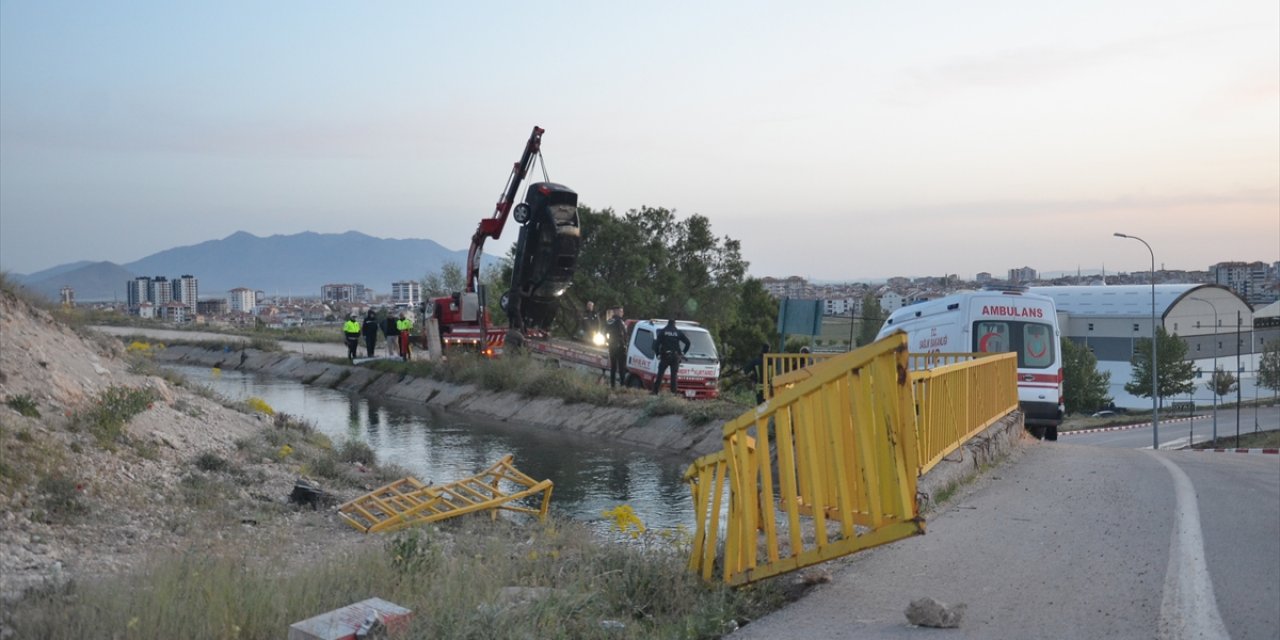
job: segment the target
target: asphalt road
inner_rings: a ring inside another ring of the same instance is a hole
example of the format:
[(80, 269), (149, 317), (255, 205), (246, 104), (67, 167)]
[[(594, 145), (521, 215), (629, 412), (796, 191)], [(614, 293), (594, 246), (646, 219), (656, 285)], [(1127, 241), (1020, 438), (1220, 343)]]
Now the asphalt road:
[[(927, 535), (900, 541), (832, 563), (833, 579), (798, 602), (740, 629), (731, 638), (1222, 638), (1276, 638), (1280, 630), (1280, 459), (1272, 455), (1209, 454), (1079, 446), (1061, 442), (1030, 445), (1022, 455), (992, 470), (929, 519)], [(925, 596), (968, 606), (960, 629), (945, 631), (908, 626), (903, 611), (911, 600)]]
[[(1062, 442), (1097, 446), (1152, 449), (1152, 426), (1148, 423), (1141, 426), (1109, 431), (1063, 432), (1059, 436)], [(1184, 417), (1161, 419), (1159, 430), (1161, 449), (1180, 449), (1192, 443), (1212, 440), (1213, 424), (1212, 413), (1206, 413), (1189, 420)], [(1259, 430), (1271, 430), (1280, 429), (1280, 406), (1259, 407), (1241, 407), (1239, 414), (1240, 434), (1254, 432), (1256, 423)], [(1236, 409), (1219, 409), (1217, 421), (1218, 437), (1233, 436), (1236, 432)]]

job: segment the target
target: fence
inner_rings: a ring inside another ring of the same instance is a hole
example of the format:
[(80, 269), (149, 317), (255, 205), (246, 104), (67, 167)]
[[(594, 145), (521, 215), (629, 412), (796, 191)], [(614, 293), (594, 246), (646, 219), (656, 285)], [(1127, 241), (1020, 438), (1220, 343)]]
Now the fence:
[(913, 368), (909, 375), (916, 412), (917, 458), (918, 472), (923, 474), (972, 437), (1017, 408), (1016, 354), (1012, 353), (985, 354), (911, 354), (913, 364), (935, 367), (930, 369)]
[(765, 359), (766, 403), (728, 423), (723, 430), (724, 450), (697, 459), (684, 475), (691, 488), (697, 521), (689, 567), (709, 580), (713, 576), (720, 546), (721, 512), (728, 512), (724, 522), (722, 578), (727, 584), (743, 584), (924, 532), (915, 499), (917, 477), (971, 437), (1017, 407), (1015, 354), (908, 354), (905, 334), (897, 334), (846, 354), (768, 354)]
[[(721, 505), (725, 487), (729, 490), (723, 561), (723, 580), (730, 584), (744, 584), (924, 531), (915, 509), (916, 455), (905, 336), (899, 335), (833, 358), (800, 383), (723, 427), (725, 450), (697, 459), (684, 476), (690, 484), (697, 517), (690, 568), (710, 580), (718, 551)], [(801, 516), (813, 524), (802, 528)]]

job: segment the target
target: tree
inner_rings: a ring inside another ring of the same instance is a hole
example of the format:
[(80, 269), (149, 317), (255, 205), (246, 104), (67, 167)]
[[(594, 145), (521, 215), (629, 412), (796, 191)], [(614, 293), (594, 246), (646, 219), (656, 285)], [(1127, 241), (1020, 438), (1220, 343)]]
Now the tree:
[(1236, 389), (1237, 380), (1236, 376), (1218, 366), (1204, 386), (1216, 396), (1221, 397), (1226, 395)]
[(442, 265), (440, 271), (426, 274), (421, 282), (422, 288), (422, 295), (426, 298), (443, 297), (465, 290), (466, 282), (462, 266), (456, 262), (450, 261)]
[(1097, 359), (1089, 349), (1064, 337), (1061, 341), (1063, 360), (1065, 410), (1069, 414), (1094, 410), (1109, 404), (1113, 399), (1107, 394), (1110, 384), (1110, 372), (1098, 372), (1097, 367)]
[(760, 280), (751, 277), (741, 285), (736, 316), (720, 333), (722, 360), (736, 367), (745, 367), (758, 355), (762, 344), (772, 344), (776, 333), (776, 320), (778, 312), (778, 301), (768, 294)]
[[(1158, 406), (1162, 406), (1162, 398), (1171, 396), (1191, 393), (1194, 388), (1195, 367), (1192, 362), (1185, 360), (1187, 349), (1186, 342), (1177, 336), (1168, 334), (1160, 325), (1157, 329), (1158, 350), (1157, 379)], [(1152, 376), (1151, 339), (1139, 339), (1136, 345), (1135, 352), (1131, 360), (1132, 372), (1131, 381), (1123, 386), (1127, 392), (1136, 396), (1150, 398), (1152, 394), (1151, 380)]]
[(1259, 362), (1258, 375), (1258, 384), (1273, 391), (1273, 394), (1280, 394), (1280, 340), (1271, 340), (1265, 347)]
[(874, 341), (886, 318), (885, 314), (878, 300), (873, 293), (869, 292), (863, 297), (862, 312), (859, 322), (857, 345), (862, 346)]

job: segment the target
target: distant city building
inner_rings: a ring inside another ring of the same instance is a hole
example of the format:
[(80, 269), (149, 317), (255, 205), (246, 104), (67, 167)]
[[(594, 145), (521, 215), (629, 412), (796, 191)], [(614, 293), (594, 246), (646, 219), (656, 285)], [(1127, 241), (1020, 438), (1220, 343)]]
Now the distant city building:
[(190, 315), (197, 313), (198, 293), (198, 280), (193, 276), (188, 274), (179, 277), (172, 281), (172, 285), (173, 300), (181, 303), (188, 307)]
[(142, 303), (149, 301), (150, 289), (150, 277), (138, 277), (126, 283), (126, 292), (127, 304), (131, 313), (136, 314), (139, 307)]
[(772, 296), (779, 299), (786, 298), (798, 299), (805, 298), (809, 285), (807, 281), (803, 278), (798, 276), (792, 276), (782, 279), (767, 277), (762, 279), (761, 282), (765, 290)]
[(256, 296), (254, 290), (242, 287), (230, 290), (227, 294), (227, 306), (230, 312), (235, 313), (252, 313), (256, 304)]
[(1008, 270), (1008, 279), (1010, 283), (1027, 283), (1036, 281), (1038, 279), (1036, 270), (1026, 266)]
[(180, 323), (188, 321), (193, 315), (190, 310), (184, 303), (174, 301), (173, 301), (156, 306), (158, 318), (171, 322)]
[(903, 307), (905, 303), (904, 296), (894, 291), (887, 291), (879, 299), (880, 305), (883, 312), (887, 314)]
[(1221, 262), (1211, 266), (1208, 270), (1213, 283), (1227, 287), (1255, 307), (1260, 307), (1275, 301), (1280, 293), (1280, 267), (1258, 261), (1254, 262)]
[(985, 284), (990, 283), (993, 279), (992, 273), (987, 272), (980, 272), (976, 275), (975, 279), (978, 284)]
[(173, 300), (173, 293), (171, 284), (168, 279), (162, 276), (155, 276), (150, 280), (148, 295), (147, 297), (148, 301), (156, 305), (163, 305)]
[(355, 303), (365, 300), (366, 290), (363, 284), (355, 284), (327, 284), (322, 286), (321, 294), (321, 298), (323, 302)]
[(854, 307), (855, 300), (850, 298), (841, 298), (839, 299), (824, 299), (823, 302), (824, 315), (837, 316), (848, 315)]
[(400, 281), (392, 283), (391, 304), (397, 306), (416, 307), (421, 301), (421, 286), (419, 282), (410, 280), (411, 281)]
[(198, 301), (196, 305), (196, 313), (205, 316), (220, 316), (226, 313), (228, 309), (228, 300), (223, 298), (215, 298), (207, 300)]
[(74, 293), (74, 289), (69, 286), (63, 286), (60, 290), (60, 302), (63, 307), (75, 307)]

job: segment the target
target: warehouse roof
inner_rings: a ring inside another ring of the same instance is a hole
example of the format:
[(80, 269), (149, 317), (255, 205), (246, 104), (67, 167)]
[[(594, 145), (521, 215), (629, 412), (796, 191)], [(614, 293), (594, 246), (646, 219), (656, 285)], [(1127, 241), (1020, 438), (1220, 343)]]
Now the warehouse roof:
[[(1151, 317), (1152, 309), (1152, 285), (1110, 285), (1106, 286), (1052, 286), (1030, 287), (1029, 292), (1045, 295), (1053, 299), (1058, 310), (1072, 315), (1095, 316)], [(1208, 288), (1224, 290), (1221, 286), (1205, 284), (1156, 284), (1155, 289), (1155, 303), (1157, 311), (1161, 317), (1167, 314), (1171, 306), (1184, 296), (1194, 290)]]

